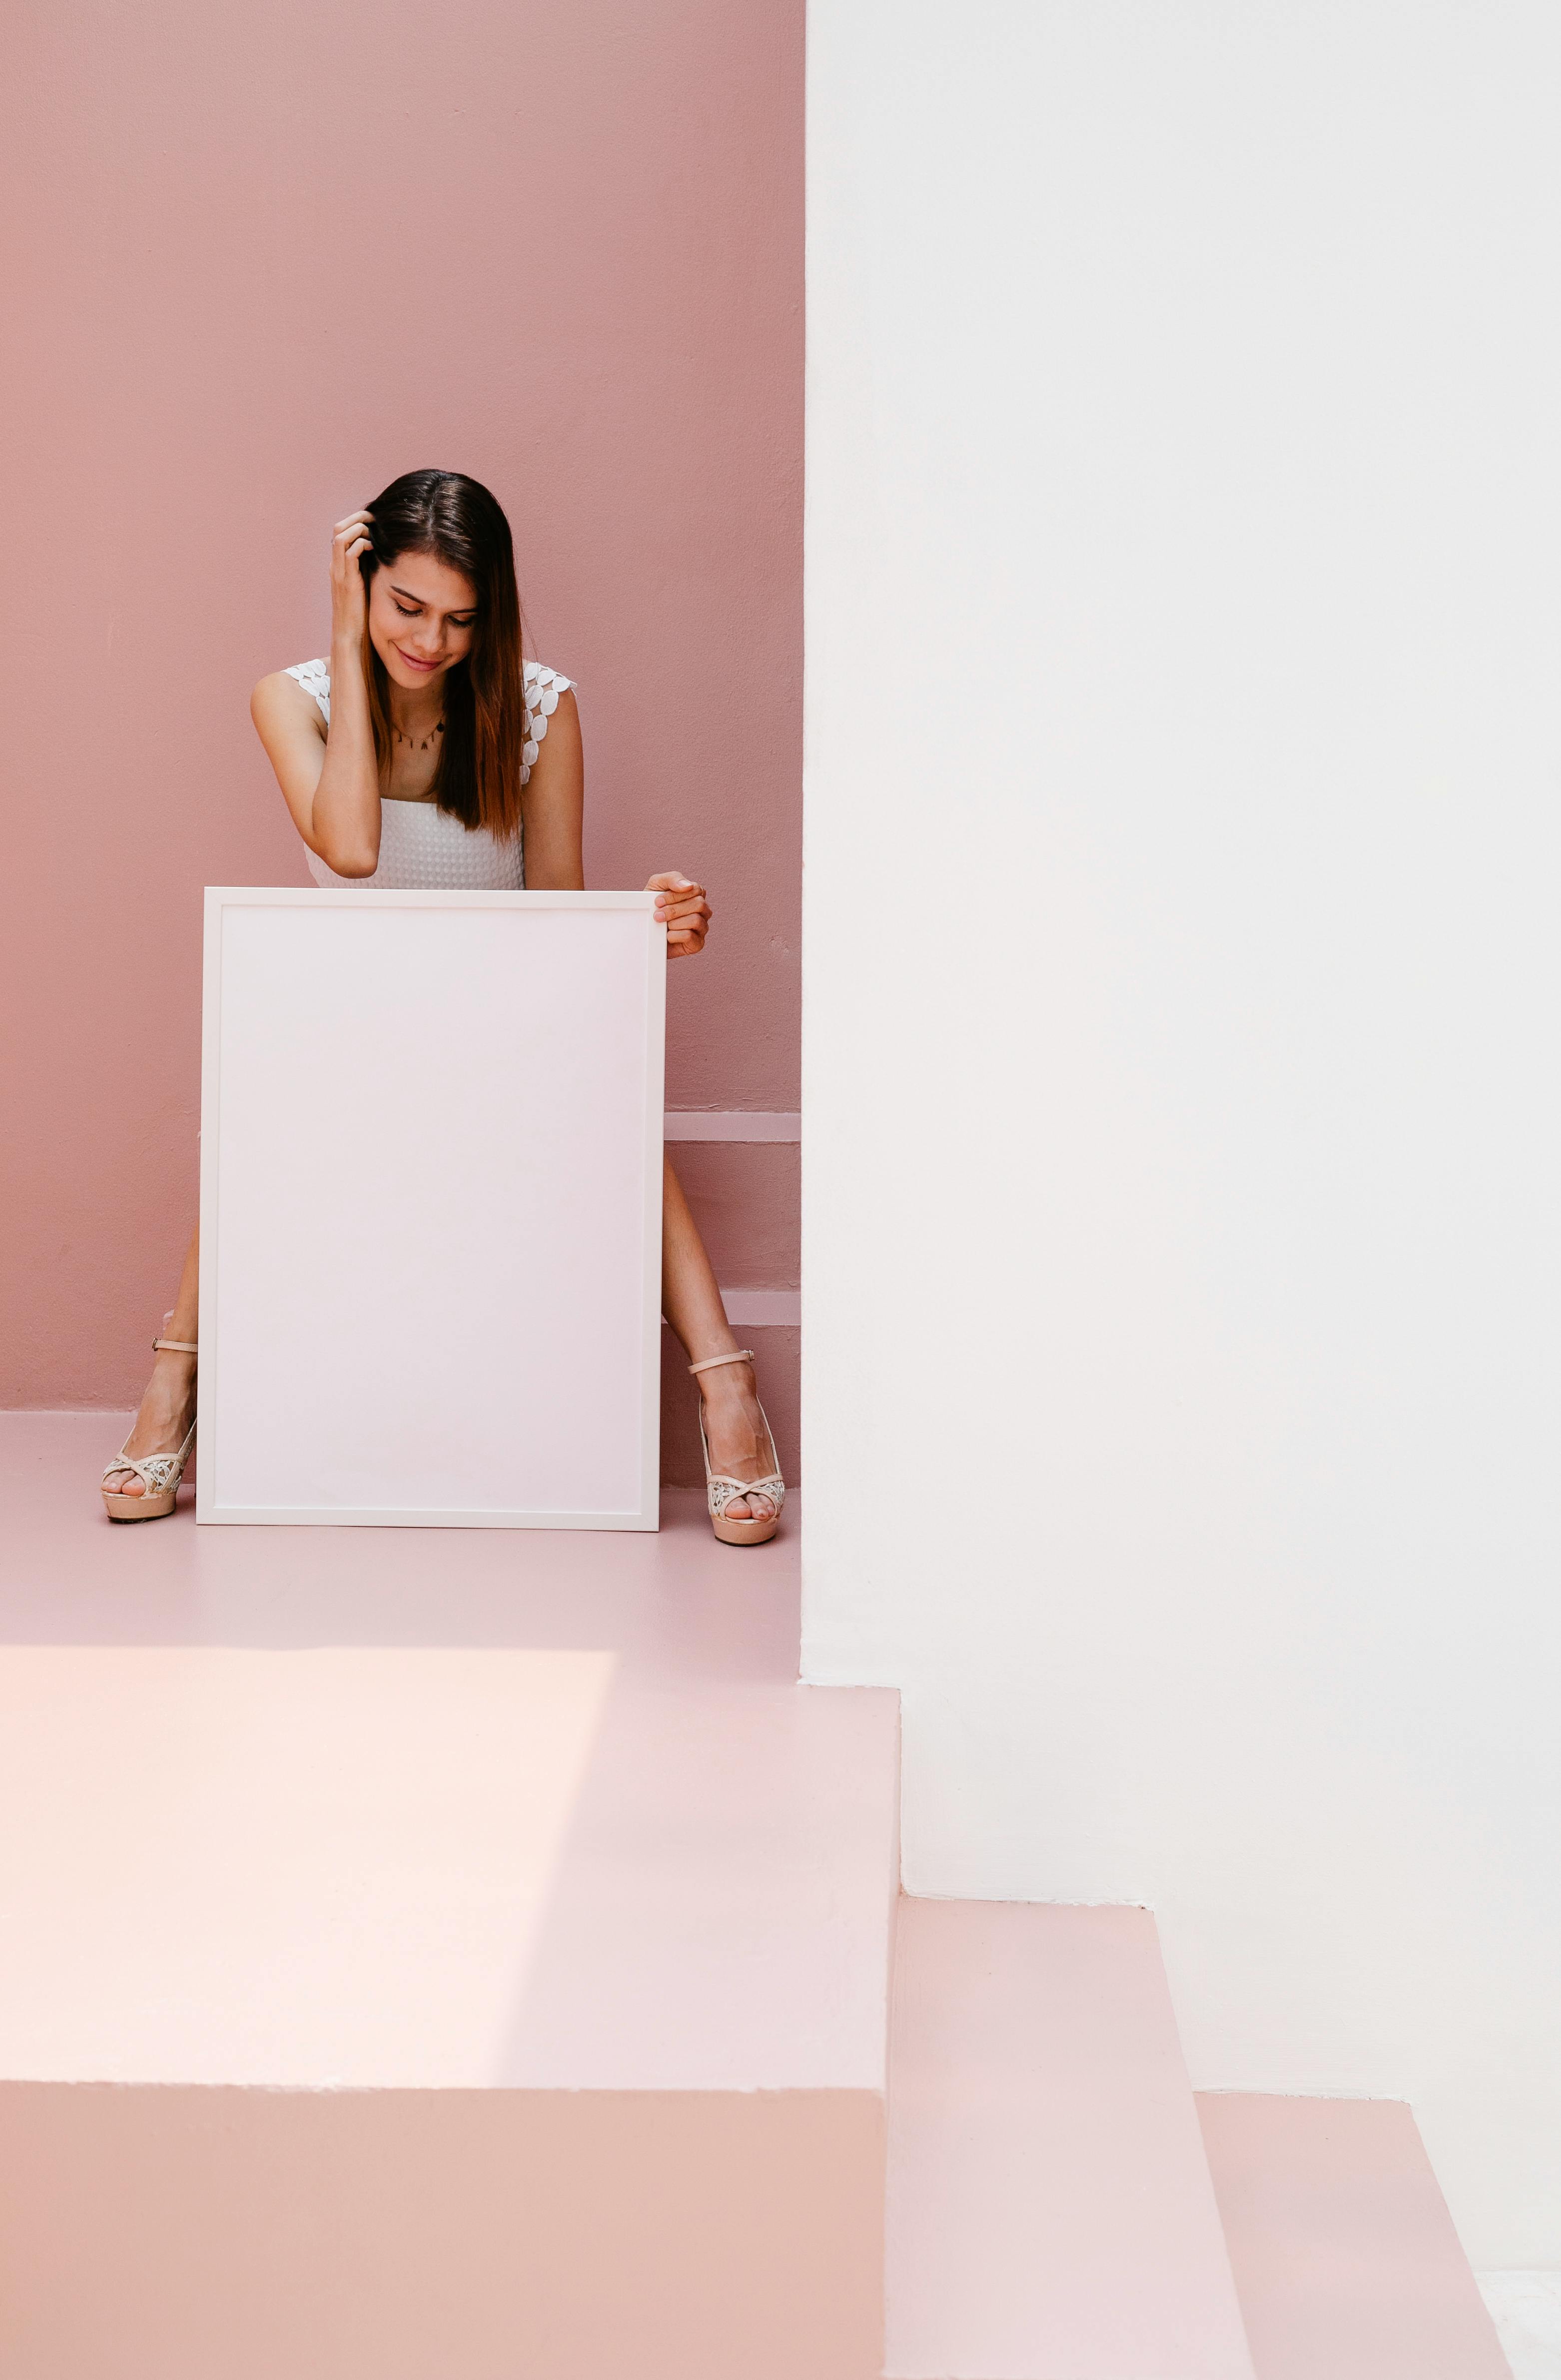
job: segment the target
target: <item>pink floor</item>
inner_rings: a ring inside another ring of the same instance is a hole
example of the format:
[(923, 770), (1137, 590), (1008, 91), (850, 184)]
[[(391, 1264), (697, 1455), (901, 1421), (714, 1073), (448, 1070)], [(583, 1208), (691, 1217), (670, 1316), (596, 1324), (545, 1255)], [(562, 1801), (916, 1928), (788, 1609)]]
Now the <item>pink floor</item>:
[(8, 1417), (0, 1428), (7, 1528), (0, 1596), (0, 1801), (33, 1820), (0, 1834), (0, 1900), (28, 1947), (0, 1975), (0, 2073), (12, 2079), (486, 2087), (881, 2089), (897, 1846), (898, 1718), (892, 1693), (818, 1691), (795, 1684), (796, 1531), (756, 1549), (717, 1546), (696, 1503), (670, 1498), (671, 1524), (659, 1534), (198, 1529), (187, 1510), (164, 1522), (115, 1527), (91, 1508), (92, 1432), (80, 1421)]
[(255, 1645), (610, 1646), (629, 1674), (791, 1684), (798, 1671), (797, 1512), (769, 1547), (738, 1549), (718, 1547), (705, 1520), (702, 1495), (674, 1490), (664, 1495), (661, 1530), (612, 1543), (598, 1533), (545, 1534), (528, 1548), (518, 1532), (347, 1529), (271, 1531), (197, 1527), (190, 1488), (167, 1522), (115, 1526), (105, 1521), (96, 1482), (128, 1424), (127, 1415), (0, 1414), (0, 1643)]

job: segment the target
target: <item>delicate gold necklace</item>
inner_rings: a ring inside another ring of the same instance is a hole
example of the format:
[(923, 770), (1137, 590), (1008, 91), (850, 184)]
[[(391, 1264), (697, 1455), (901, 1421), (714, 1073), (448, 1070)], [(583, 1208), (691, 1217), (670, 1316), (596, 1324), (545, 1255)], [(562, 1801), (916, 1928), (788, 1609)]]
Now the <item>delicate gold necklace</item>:
[(430, 747), (435, 738), (443, 733), (445, 722), (442, 716), (434, 725), (428, 735), (419, 742), (405, 735), (392, 722), (394, 741), (405, 744), (411, 749), (426, 751)]

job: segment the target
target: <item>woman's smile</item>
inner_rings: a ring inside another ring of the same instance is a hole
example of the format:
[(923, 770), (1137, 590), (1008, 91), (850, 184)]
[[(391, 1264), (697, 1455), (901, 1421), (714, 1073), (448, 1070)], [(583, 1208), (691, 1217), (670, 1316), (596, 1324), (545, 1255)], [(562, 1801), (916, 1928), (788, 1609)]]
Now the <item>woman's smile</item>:
[(436, 670), (442, 663), (437, 660), (425, 660), (410, 652), (397, 643), (393, 643), (393, 648), (400, 658), (414, 669), (427, 673)]

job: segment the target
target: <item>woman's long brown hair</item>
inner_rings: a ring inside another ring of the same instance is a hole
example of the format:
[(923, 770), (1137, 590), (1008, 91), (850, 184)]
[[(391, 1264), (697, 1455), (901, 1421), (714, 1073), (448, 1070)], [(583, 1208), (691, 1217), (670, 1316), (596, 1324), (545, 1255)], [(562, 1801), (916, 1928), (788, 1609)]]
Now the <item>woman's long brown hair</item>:
[[(522, 622), (510, 527), (499, 503), (484, 486), (459, 473), (427, 468), (401, 476), (370, 504), (372, 552), (360, 557), (365, 580), (404, 553), (427, 553), (470, 580), (477, 595), (472, 650), (446, 674), (444, 728), (432, 793), (438, 806), (471, 829), (482, 828), (503, 839), (513, 836), (520, 821), (522, 770), (527, 726), (522, 664)], [(386, 672), (366, 632), (364, 642), (365, 670), (377, 758), (381, 776), (388, 771), (393, 741)]]

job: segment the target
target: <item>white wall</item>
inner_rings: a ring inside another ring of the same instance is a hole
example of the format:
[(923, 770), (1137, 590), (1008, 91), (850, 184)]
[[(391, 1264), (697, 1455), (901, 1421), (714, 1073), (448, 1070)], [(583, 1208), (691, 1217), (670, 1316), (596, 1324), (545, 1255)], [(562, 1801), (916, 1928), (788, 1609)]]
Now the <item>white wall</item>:
[(921, 1893), (1149, 1901), (1158, 1912), (1197, 2084), (1410, 2096), (1471, 2252), (1482, 2265), (1561, 2265), (1561, 1149), (1557, 1129), (1561, 743), (1561, 15), (1548, 0), (1444, 4), (815, 0), (811, 17), (805, 1217), (806, 1675), (904, 1688), (907, 1885)]

